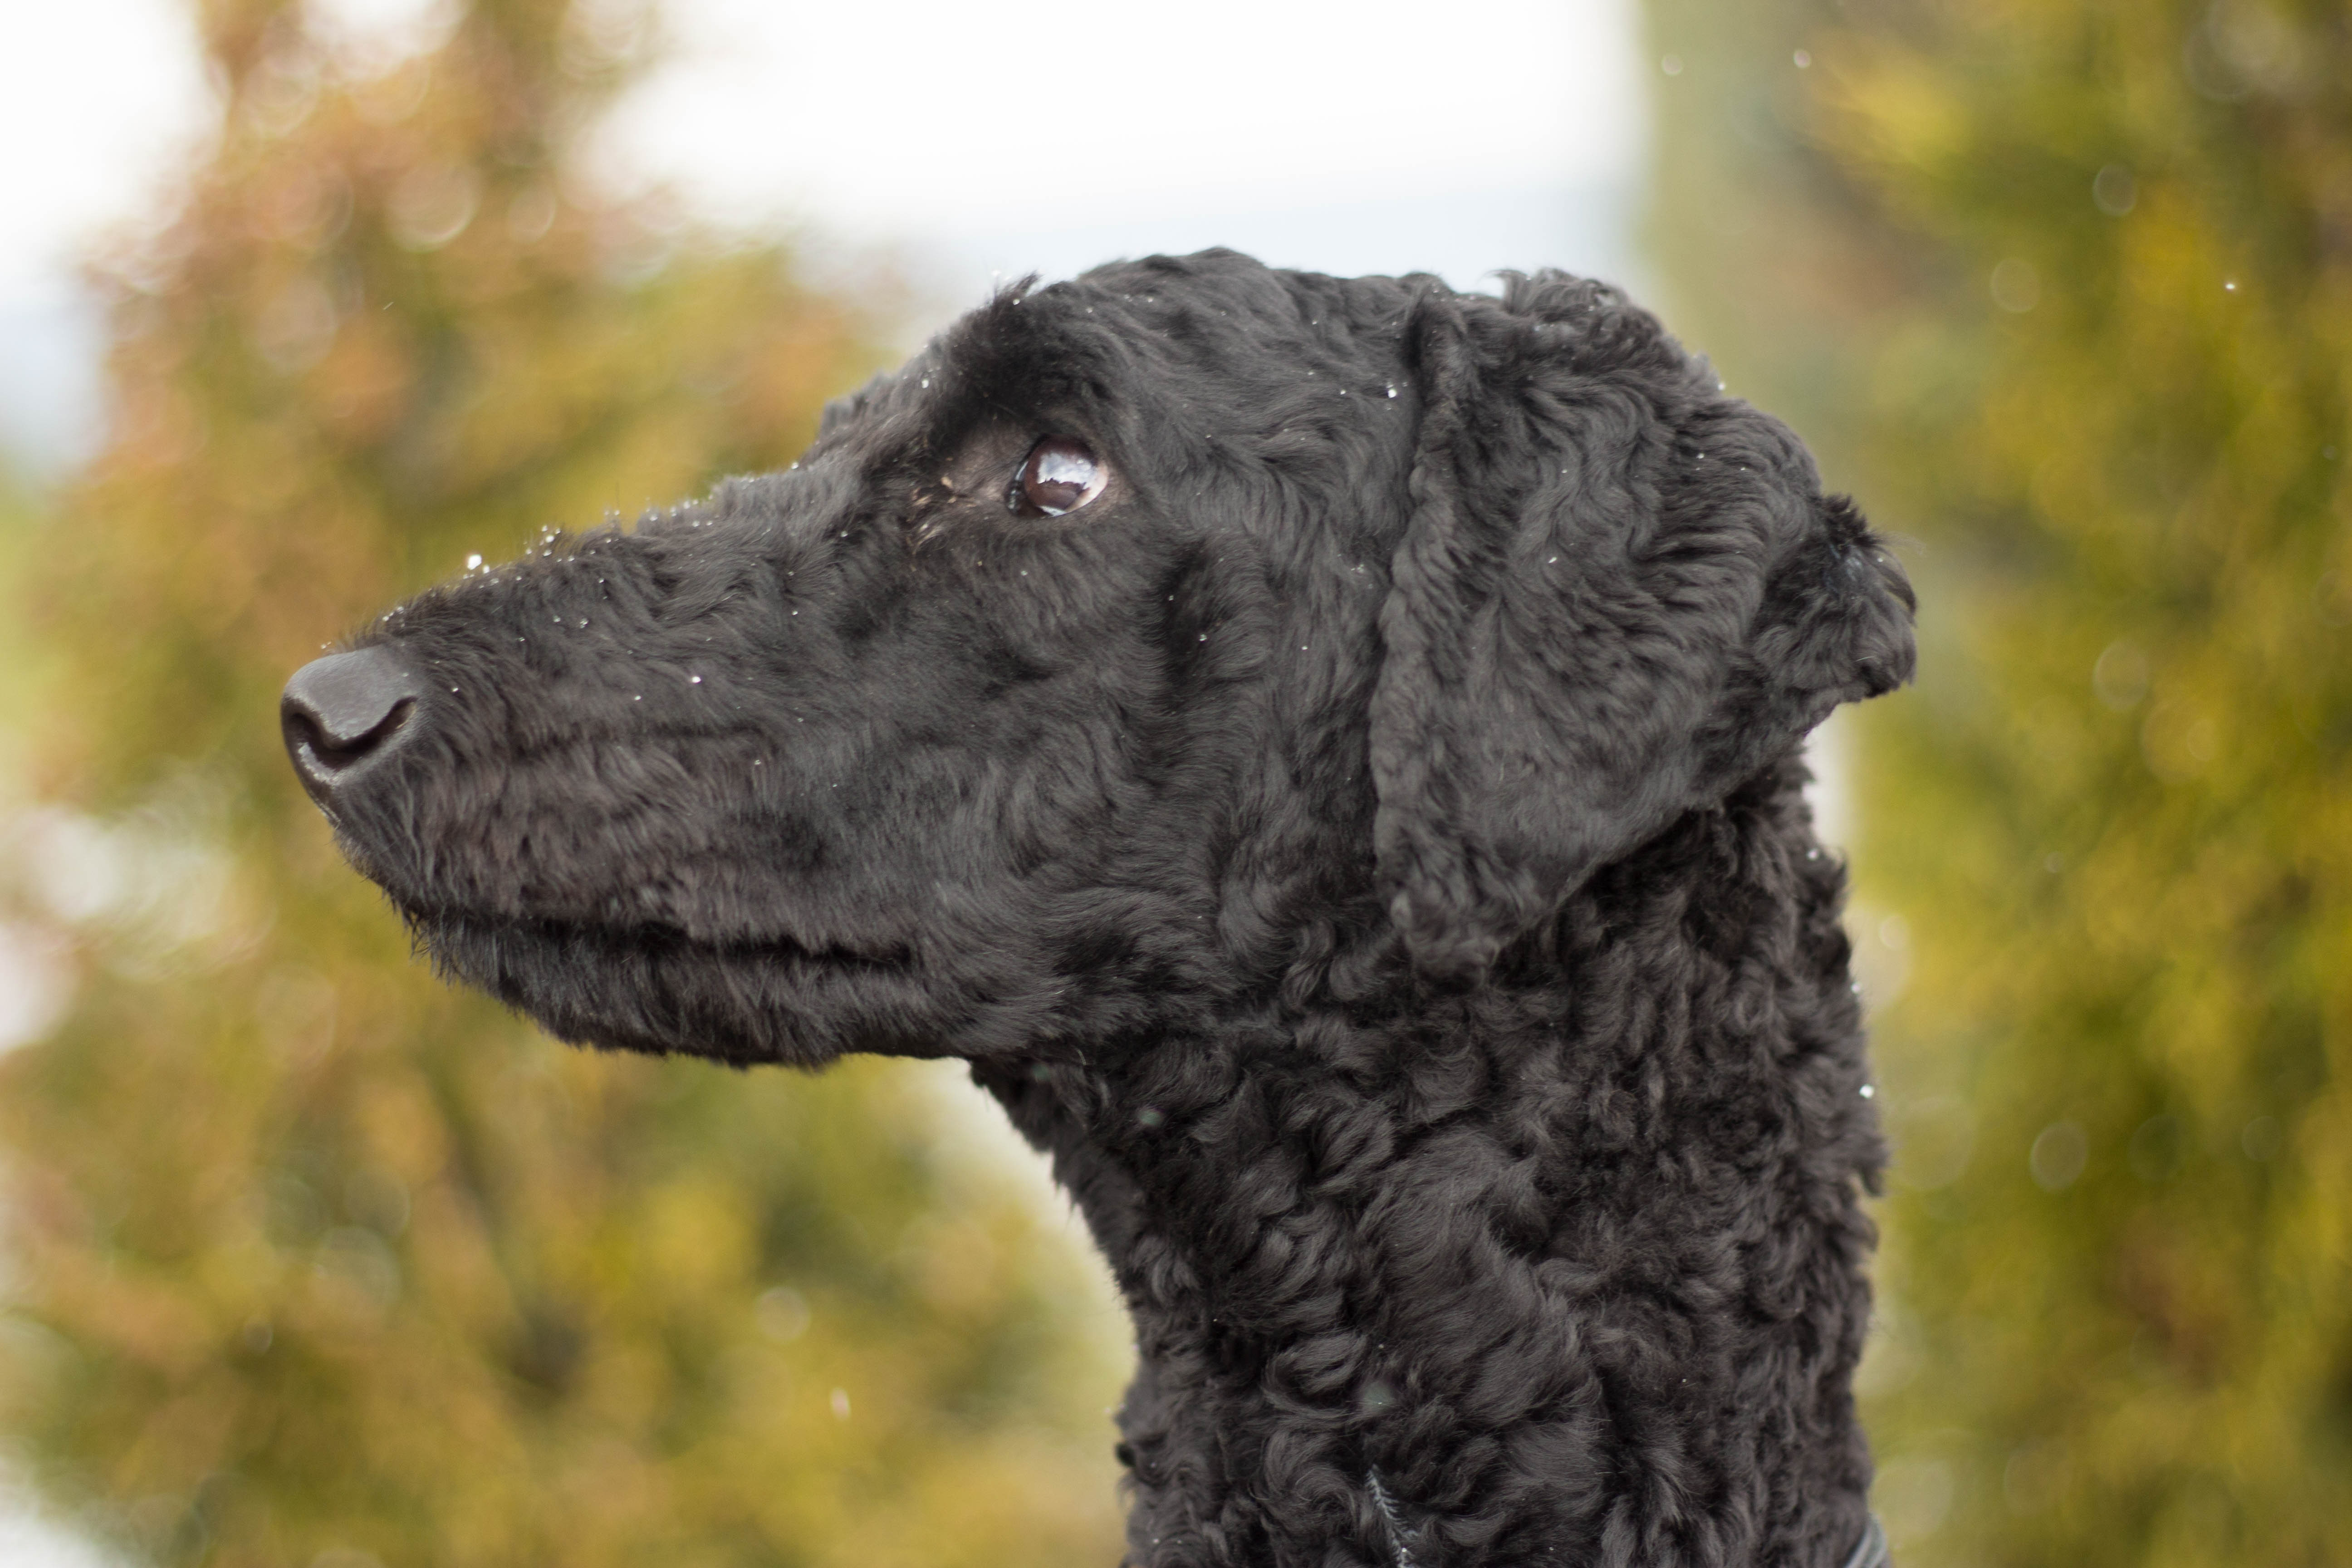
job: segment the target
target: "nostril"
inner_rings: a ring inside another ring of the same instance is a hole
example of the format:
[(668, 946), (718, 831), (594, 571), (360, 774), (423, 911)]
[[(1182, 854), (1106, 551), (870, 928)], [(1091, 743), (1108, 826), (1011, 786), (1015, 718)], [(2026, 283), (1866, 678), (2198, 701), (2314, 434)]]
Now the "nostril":
[(362, 763), (393, 749), (413, 726), (422, 691), (422, 684), (395, 654), (380, 647), (318, 659), (297, 672), (285, 689), (281, 701), (281, 724), (288, 751), (308, 790), (320, 800)]
[(339, 733), (331, 728), (331, 720), (309, 708), (289, 702), (284, 716), (290, 744), (305, 746), (322, 765), (338, 770), (354, 764), (380, 748), (404, 724), (415, 705), (413, 700), (403, 698), (366, 730), (355, 734)]

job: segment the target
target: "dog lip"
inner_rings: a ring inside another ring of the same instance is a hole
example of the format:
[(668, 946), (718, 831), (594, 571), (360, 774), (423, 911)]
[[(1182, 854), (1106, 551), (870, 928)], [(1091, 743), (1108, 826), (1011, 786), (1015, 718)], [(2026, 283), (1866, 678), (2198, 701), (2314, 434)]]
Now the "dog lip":
[(575, 942), (641, 951), (664, 948), (695, 952), (708, 957), (799, 961), (863, 967), (901, 966), (913, 963), (913, 954), (903, 949), (872, 952), (835, 943), (812, 946), (782, 932), (726, 939), (699, 936), (675, 922), (645, 921), (610, 923), (527, 913), (516, 914), (454, 905), (421, 906), (394, 891), (394, 903), (428, 940), (461, 942), (483, 936), (560, 944)]

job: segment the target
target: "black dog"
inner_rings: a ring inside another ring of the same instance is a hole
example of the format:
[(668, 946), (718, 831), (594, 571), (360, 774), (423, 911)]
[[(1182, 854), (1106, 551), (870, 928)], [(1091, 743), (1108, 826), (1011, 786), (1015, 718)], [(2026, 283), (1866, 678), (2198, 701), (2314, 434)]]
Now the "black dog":
[(1868, 1314), (1862, 1188), (1882, 1162), (1839, 912), (1842, 873), (1811, 836), (1797, 744), (1837, 702), (1889, 690), (1911, 671), (1910, 589), (1847, 500), (1823, 497), (1807, 453), (1609, 288), (1555, 274), (1511, 279), (1499, 301), (1419, 278), (1335, 280), (1214, 252), (1114, 266), (975, 311), (910, 363), (836, 405), (801, 464), (425, 594), (289, 685), (283, 716), (295, 763), (355, 863), (386, 889), (443, 965), (579, 1042), (810, 1067), (852, 1050), (965, 1058), (1076, 1197), (1133, 1310), (1141, 1364), (1122, 1412), (1135, 1564), (1834, 1564), (1882, 1554), (1848, 1384)]

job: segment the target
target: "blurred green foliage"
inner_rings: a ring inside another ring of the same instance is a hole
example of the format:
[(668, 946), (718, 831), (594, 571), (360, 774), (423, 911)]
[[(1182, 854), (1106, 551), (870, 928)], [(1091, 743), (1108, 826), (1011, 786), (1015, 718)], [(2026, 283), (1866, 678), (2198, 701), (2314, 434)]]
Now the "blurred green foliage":
[(84, 1523), (145, 1561), (258, 1568), (556, 1564), (1098, 1564), (1118, 1550), (1100, 1294), (1066, 1243), (986, 1161), (941, 1152), (940, 1080), (908, 1065), (862, 1061), (816, 1079), (571, 1052), (424, 971), (390, 910), (341, 860), (284, 763), (274, 720), (278, 685), (327, 638), (480, 553), (509, 556), (538, 529), (688, 496), (722, 473), (783, 463), (810, 437), (819, 405), (873, 367), (889, 290), (854, 300), (803, 286), (784, 250), (699, 233), (654, 199), (611, 200), (580, 164), (583, 133), (645, 54), (642, 14), (544, 0), (471, 0), (429, 53), (362, 69), (305, 32), (300, 6), (278, 0), (212, 0), (202, 12), (224, 119), (161, 218), (109, 258), (110, 430), (102, 451), (9, 545), (22, 595), (9, 642), (49, 650), (26, 811), (11, 826), (0, 914), (64, 937), (75, 998), (59, 1026), (0, 1063), (12, 1303), (0, 1326), (0, 1420), (14, 1457)]
[(1863, 1378), (1885, 1512), (1906, 1564), (2313, 1564), (2352, 1562), (2352, 16), (2326, 0), (1648, 0), (1661, 113), (1657, 241), (1677, 320), (1742, 394), (1791, 414), (1840, 487), (1900, 535), (1922, 595), (1923, 674), (1916, 692), (1856, 715), (1858, 939), (1895, 1158), (1880, 1275), (1883, 1325)]

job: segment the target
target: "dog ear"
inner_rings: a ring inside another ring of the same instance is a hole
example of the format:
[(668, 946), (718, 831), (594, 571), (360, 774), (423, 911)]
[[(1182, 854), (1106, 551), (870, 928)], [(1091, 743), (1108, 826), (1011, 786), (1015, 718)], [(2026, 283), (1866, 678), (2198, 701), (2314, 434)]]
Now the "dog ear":
[(1648, 317), (1606, 288), (1554, 274), (1511, 280), (1504, 300), (1425, 297), (1407, 329), (1423, 405), (1406, 519), (1380, 623), (1385, 653), (1370, 708), (1370, 764), (1378, 793), (1375, 843), (1381, 891), (1413, 964), (1433, 978), (1475, 980), (1504, 946), (1550, 916), (1590, 873), (1634, 848), (1687, 809), (1710, 804), (1780, 756), (1839, 702), (1888, 691), (1911, 676), (1913, 595), (1904, 574), (1844, 497), (1823, 498), (1809, 455), (1786, 426), (1729, 396)]

